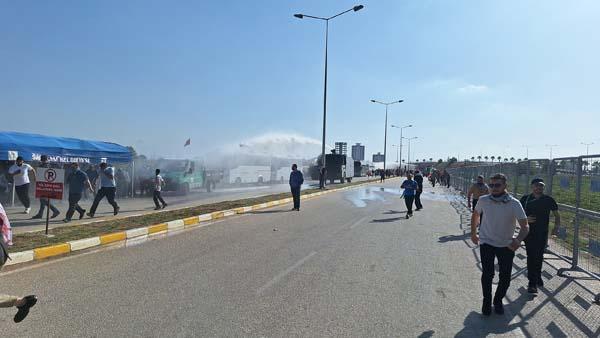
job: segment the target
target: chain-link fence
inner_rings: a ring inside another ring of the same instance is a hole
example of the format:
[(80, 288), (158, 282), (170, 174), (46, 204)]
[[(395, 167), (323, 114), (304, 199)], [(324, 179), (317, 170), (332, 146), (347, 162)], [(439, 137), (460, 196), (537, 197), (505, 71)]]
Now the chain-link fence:
[(561, 216), (561, 225), (557, 228), (551, 216), (550, 230), (552, 234), (548, 241), (548, 250), (572, 264), (570, 270), (583, 270), (600, 281), (600, 155), (585, 156), (551, 159), (535, 159), (512, 163), (490, 163), (469, 165), (448, 169), (453, 187), (466, 195), (478, 175), (488, 178), (499, 171), (508, 177), (509, 192), (518, 198), (530, 192), (530, 183), (533, 178), (543, 178), (546, 183), (545, 193), (552, 196), (558, 203)]

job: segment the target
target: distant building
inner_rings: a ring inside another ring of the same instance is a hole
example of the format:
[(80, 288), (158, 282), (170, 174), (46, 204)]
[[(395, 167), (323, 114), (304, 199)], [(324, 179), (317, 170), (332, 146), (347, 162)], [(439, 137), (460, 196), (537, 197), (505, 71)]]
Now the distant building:
[(345, 155), (347, 155), (347, 143), (345, 142), (335, 142), (335, 146), (336, 154)]
[(360, 144), (361, 143), (358, 143), (352, 146), (352, 158), (356, 161), (364, 161), (365, 157), (365, 146)]
[(385, 157), (385, 155), (378, 152), (377, 154), (373, 154), (373, 163), (385, 162), (384, 161)]

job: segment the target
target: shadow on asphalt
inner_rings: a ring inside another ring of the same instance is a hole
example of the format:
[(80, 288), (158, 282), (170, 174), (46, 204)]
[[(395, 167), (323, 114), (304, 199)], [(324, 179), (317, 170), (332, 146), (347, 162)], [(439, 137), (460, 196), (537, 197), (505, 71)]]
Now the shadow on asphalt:
[(383, 214), (404, 214), (408, 211), (402, 211), (388, 210), (390, 211), (383, 212)]
[(370, 222), (373, 223), (381, 223), (394, 222), (399, 220), (403, 220), (407, 218), (403, 217), (393, 217), (395, 218), (378, 219), (374, 219)]
[(269, 210), (265, 211), (256, 211), (248, 212), (248, 214), (266, 214), (283, 213), (291, 212), (294, 210)]
[(470, 233), (465, 233), (461, 235), (448, 235), (440, 237), (439, 236), (438, 242), (440, 243), (444, 243), (454, 241), (464, 241), (470, 239)]

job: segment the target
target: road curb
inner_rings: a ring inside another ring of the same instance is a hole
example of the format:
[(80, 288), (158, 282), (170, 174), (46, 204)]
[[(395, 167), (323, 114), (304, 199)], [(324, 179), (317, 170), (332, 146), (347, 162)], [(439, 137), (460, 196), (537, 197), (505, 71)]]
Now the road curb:
[[(264, 209), (293, 202), (291, 197), (282, 199), (254, 205), (227, 210), (217, 211), (207, 214), (200, 215), (153, 225), (116, 232), (88, 238), (80, 239), (20, 252), (10, 253), (11, 260), (7, 261), (5, 265), (9, 266), (47, 259), (95, 247), (110, 245), (115, 243), (122, 242), (127, 246), (134, 245), (143, 242), (153, 235), (161, 233), (173, 233), (185, 229), (197, 227), (206, 222), (210, 221), (247, 213), (256, 210)], [(325, 195), (329, 193), (343, 191), (356, 188), (376, 182), (372, 181), (356, 185), (323, 191), (302, 195), (300, 199), (309, 199)]]

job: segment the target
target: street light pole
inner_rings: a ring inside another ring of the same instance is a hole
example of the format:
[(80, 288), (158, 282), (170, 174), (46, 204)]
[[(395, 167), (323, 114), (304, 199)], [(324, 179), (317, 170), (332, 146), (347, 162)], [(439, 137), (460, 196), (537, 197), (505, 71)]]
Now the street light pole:
[(365, 7), (362, 5), (357, 5), (352, 8), (327, 18), (308, 15), (302, 14), (294, 14), (294, 18), (295, 17), (299, 19), (308, 18), (314, 19), (321, 20), (326, 22), (325, 51), (324, 83), (323, 110), (322, 145), (322, 168), (326, 166), (325, 148), (326, 138), (326, 125), (327, 103), (327, 92), (328, 58), (328, 28), (329, 20), (349, 12), (352, 11), (357, 12)]
[(403, 127), (392, 125), (390, 126), (392, 127), (400, 129), (400, 151), (399, 149), (400, 164), (402, 163), (402, 159), (403, 141), (402, 143), (403, 137), (403, 129), (413, 127), (412, 123)]
[(400, 103), (404, 102), (404, 100), (400, 100), (386, 103), (371, 99), (371, 102), (380, 104), (385, 105), (386, 109), (385, 122), (384, 143), (384, 162), (383, 169), (385, 173), (386, 167), (387, 155), (386, 151), (387, 145), (387, 132), (388, 126), (387, 122), (388, 116), (388, 106), (393, 104)]
[(550, 159), (553, 159), (553, 147), (559, 146), (555, 144), (545, 144), (547, 145), (545, 146), (550, 148)]
[(594, 144), (593, 142), (589, 143), (581, 142), (581, 144), (586, 146), (586, 156), (589, 156), (589, 146)]
[(404, 138), (408, 140), (408, 158), (407, 160), (409, 166), (410, 164), (410, 154), (411, 140), (419, 138), (417, 137), (412, 137), (410, 138)]

